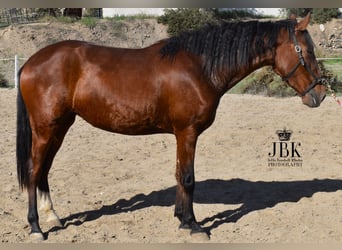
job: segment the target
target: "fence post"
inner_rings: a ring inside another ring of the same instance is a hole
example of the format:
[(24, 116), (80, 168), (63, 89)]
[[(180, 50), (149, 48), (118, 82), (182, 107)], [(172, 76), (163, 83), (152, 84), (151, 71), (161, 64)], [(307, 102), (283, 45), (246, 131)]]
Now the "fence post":
[(14, 74), (15, 74), (14, 78), (15, 84), (15, 88), (18, 88), (18, 55), (15, 55), (14, 60)]

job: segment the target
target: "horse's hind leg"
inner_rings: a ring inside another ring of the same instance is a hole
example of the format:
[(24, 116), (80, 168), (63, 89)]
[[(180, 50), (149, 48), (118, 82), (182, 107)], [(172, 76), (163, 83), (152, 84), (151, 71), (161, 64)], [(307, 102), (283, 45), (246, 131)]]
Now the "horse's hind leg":
[(28, 203), (29, 201), (28, 210), (28, 220), (31, 227), (31, 231), (30, 234), (33, 239), (44, 240), (44, 237), (41, 229), (39, 225), (39, 218), (37, 208), (37, 186), (39, 181), (42, 174), (42, 162), (44, 161), (44, 157), (49, 141), (42, 136), (33, 131), (32, 132), (32, 150), (31, 157), (29, 161), (30, 167), (29, 166), (30, 172), (28, 178), (27, 190), (28, 192)]
[(58, 219), (58, 217), (53, 210), (53, 208), (49, 192), (49, 188), (47, 179), (48, 173), (52, 163), (52, 161), (59, 148), (68, 129), (73, 123), (75, 116), (73, 113), (67, 120), (62, 120), (66, 123), (60, 123), (52, 120), (50, 124), (31, 124), (32, 128), (32, 154), (31, 156), (32, 170), (29, 176), (28, 186), (29, 204), (28, 220), (31, 226), (31, 236), (40, 239), (44, 239), (42, 232), (39, 225), (39, 218), (37, 208), (37, 186), (42, 196), (45, 210), (49, 212), (50, 218)]
[(66, 133), (75, 120), (75, 114), (70, 114), (65, 117), (61, 123), (55, 130), (54, 136), (51, 138), (51, 142), (47, 150), (44, 162), (42, 166), (42, 173), (38, 185), (38, 189), (40, 197), (40, 205), (39, 210), (45, 212), (47, 216), (47, 222), (52, 226), (61, 227), (63, 226), (60, 220), (53, 207), (52, 201), (51, 199), (49, 186), (48, 181), (48, 174), (50, 169), (52, 165), (53, 160), (62, 143)]

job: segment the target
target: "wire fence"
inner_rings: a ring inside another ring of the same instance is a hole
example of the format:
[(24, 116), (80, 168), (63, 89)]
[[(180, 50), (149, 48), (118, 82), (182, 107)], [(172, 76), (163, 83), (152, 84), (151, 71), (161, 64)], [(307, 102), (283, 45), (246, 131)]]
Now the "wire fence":
[(84, 16), (88, 16), (98, 18), (103, 18), (103, 12), (102, 8), (0, 8), (0, 27), (7, 26), (13, 24), (24, 24), (28, 23), (39, 22), (40, 19), (45, 16), (50, 16), (54, 17), (65, 16), (80, 18)]
[(44, 13), (35, 8), (3, 8), (5, 9), (0, 9), (0, 27), (7, 26), (13, 24), (23, 24), (27, 23), (36, 22)]

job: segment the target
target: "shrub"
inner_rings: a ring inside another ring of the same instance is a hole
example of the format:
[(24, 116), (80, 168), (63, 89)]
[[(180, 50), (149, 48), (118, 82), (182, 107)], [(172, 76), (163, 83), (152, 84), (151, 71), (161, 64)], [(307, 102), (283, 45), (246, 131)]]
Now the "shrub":
[(271, 67), (265, 67), (256, 71), (249, 76), (243, 81), (247, 81), (242, 85), (245, 86), (239, 90), (243, 93), (254, 94), (259, 94), (267, 96), (275, 96), (280, 97), (293, 96), (296, 94), (294, 90), (285, 83), (278, 75), (273, 72)]
[(214, 16), (213, 12), (202, 9), (196, 8), (180, 8), (176, 9), (165, 9), (164, 15), (158, 17), (157, 21), (166, 25), (168, 25), (167, 31), (171, 36), (176, 35), (183, 31), (195, 30), (206, 24), (211, 23), (217, 23), (218, 21)]
[(260, 19), (265, 18), (265, 16), (257, 13), (256, 9), (252, 8), (241, 8), (243, 9), (238, 8), (234, 9), (235, 8), (227, 9), (221, 9), (213, 8), (215, 9), (211, 9), (217, 19), (224, 20), (232, 20), (253, 19)]
[(85, 17), (84, 17), (81, 19), (80, 20), (81, 23), (90, 29), (96, 28), (95, 27), (97, 24), (97, 18), (88, 16), (87, 16)]
[(314, 23), (325, 23), (331, 21), (332, 18), (336, 18), (339, 14), (339, 9), (337, 8), (314, 8), (312, 12), (313, 20)]
[(342, 86), (341, 81), (338, 80), (338, 76), (337, 76), (331, 71), (327, 69), (324, 65), (322, 61), (318, 61), (319, 66), (320, 68), (321, 74), (325, 79), (328, 83), (333, 91), (340, 93), (342, 93)]
[(195, 30), (199, 28), (206, 24), (214, 24), (218, 23), (223, 20), (238, 20), (250, 18), (262, 18), (263, 16), (256, 13), (255, 9), (250, 8), (242, 9), (232, 9), (223, 11), (216, 8), (207, 9), (195, 8), (180, 8), (176, 9), (165, 9), (164, 15), (157, 18), (158, 22), (169, 26), (167, 31), (171, 36), (176, 35), (183, 31)]
[(312, 14), (312, 23), (323, 23), (323, 24), (329, 21), (333, 18), (337, 18), (340, 13), (339, 9), (337, 8), (286, 8), (284, 11), (286, 15), (288, 17), (292, 14), (294, 14), (299, 17), (305, 17), (310, 11)]

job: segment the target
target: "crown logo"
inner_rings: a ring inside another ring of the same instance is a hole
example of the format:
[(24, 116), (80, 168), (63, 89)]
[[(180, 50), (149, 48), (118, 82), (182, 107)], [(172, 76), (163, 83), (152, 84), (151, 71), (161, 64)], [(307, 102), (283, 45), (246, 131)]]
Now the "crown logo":
[(276, 133), (278, 136), (280, 141), (289, 141), (291, 136), (292, 132), (291, 130), (286, 130), (286, 128), (282, 129), (284, 130), (277, 130)]

